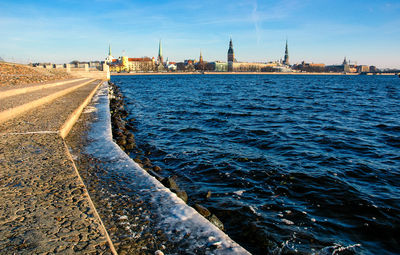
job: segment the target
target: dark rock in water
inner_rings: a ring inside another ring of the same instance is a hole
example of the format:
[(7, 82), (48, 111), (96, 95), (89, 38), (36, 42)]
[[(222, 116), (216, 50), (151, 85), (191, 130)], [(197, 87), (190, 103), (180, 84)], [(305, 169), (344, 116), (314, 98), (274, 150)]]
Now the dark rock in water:
[(224, 226), (222, 222), (213, 214), (210, 216), (206, 218), (213, 224), (223, 231), (224, 231)]
[(206, 199), (209, 199), (211, 197), (212, 193), (211, 191), (208, 191), (206, 195)]
[(127, 144), (125, 139), (124, 138), (120, 138), (120, 137), (116, 139), (117, 144), (120, 146), (125, 146)]
[(157, 179), (157, 180), (161, 182), (165, 179), (164, 178), (152, 170), (150, 169), (149, 168), (148, 173), (149, 173)]
[(114, 129), (113, 131), (113, 135), (116, 137), (123, 137), (124, 135), (122, 130), (118, 129)]
[(141, 159), (137, 157), (138, 158), (136, 158), (133, 160), (137, 163), (143, 164), (142, 163)]
[(151, 161), (147, 158), (145, 157), (143, 160), (143, 165), (146, 167), (152, 167), (152, 165)]
[(135, 140), (131, 137), (127, 137), (127, 142), (130, 143), (135, 144)]
[(188, 196), (187, 194), (184, 190), (171, 190), (176, 193), (176, 195), (180, 198), (181, 198), (186, 204), (188, 200)]
[(128, 112), (125, 110), (121, 110), (121, 116), (126, 117), (128, 116)]
[(153, 169), (154, 171), (159, 172), (162, 170), (159, 166), (154, 166)]
[(165, 178), (162, 183), (165, 187), (176, 190), (179, 190), (179, 187), (175, 181), (173, 177), (167, 177), (169, 178)]
[(136, 148), (136, 144), (134, 139), (130, 137), (129, 136), (126, 140), (127, 143), (126, 148), (126, 149), (131, 150), (135, 148)]
[(211, 213), (208, 209), (201, 205), (197, 204), (195, 204), (194, 207), (201, 215), (205, 217), (209, 217), (211, 214)]
[(135, 143), (131, 143), (127, 142), (129, 143), (124, 147), (128, 150), (133, 150), (136, 146), (136, 144)]

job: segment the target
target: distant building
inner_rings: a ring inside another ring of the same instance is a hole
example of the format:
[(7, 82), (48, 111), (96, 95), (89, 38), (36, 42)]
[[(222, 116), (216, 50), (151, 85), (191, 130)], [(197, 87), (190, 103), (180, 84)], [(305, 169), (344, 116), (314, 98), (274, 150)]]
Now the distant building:
[(370, 67), (366, 65), (361, 65), (357, 66), (357, 72), (360, 73), (365, 73), (370, 72)]
[(289, 60), (288, 45), (288, 41), (286, 40), (285, 54), (283, 62), (283, 64), (288, 66), (290, 65)]
[(177, 66), (176, 62), (169, 62), (167, 66), (168, 70), (172, 71), (176, 71), (177, 70)]
[(306, 72), (325, 72), (325, 64), (315, 63), (307, 63), (303, 61), (301, 64), (297, 64), (292, 66), (292, 69), (301, 71)]
[(233, 64), (235, 60), (233, 47), (232, 38), (231, 38), (229, 43), (229, 47), (227, 56), (228, 66), (228, 72), (232, 72), (233, 70)]
[(111, 72), (143, 72), (154, 71), (155, 67), (155, 62), (154, 58), (145, 57), (139, 58), (129, 58), (126, 56), (122, 56), (117, 59), (112, 59), (112, 61), (108, 64)]
[(214, 61), (216, 62), (209, 62), (207, 66), (209, 70), (217, 72), (227, 72), (228, 70), (228, 63), (226, 62)]
[(109, 45), (109, 50), (107, 58), (106, 57), (105, 61), (107, 64), (112, 62), (112, 61), (114, 58), (111, 53), (111, 45)]

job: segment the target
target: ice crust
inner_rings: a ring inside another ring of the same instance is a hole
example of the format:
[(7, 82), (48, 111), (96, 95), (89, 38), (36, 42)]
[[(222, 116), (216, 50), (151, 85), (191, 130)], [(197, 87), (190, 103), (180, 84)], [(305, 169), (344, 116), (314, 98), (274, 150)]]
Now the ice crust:
[(168, 189), (163, 186), (160, 182), (150, 175), (130, 158), (112, 139), (111, 121), (109, 105), (108, 90), (108, 83), (104, 82), (93, 99), (94, 105), (96, 109), (96, 120), (92, 123), (89, 135), (90, 142), (87, 146), (87, 152), (98, 159), (112, 163), (115, 171), (124, 172), (134, 176), (131, 183), (134, 183), (137, 194), (143, 197), (143, 201), (150, 201), (153, 206), (152, 214), (156, 215), (156, 224), (161, 228), (174, 240), (178, 242), (184, 242), (185, 246), (189, 243), (189, 248), (188, 252), (197, 248), (212, 247), (212, 249), (208, 249), (208, 254), (251, 254), (235, 242), (228, 236), (207, 220), (191, 207), (186, 204)]

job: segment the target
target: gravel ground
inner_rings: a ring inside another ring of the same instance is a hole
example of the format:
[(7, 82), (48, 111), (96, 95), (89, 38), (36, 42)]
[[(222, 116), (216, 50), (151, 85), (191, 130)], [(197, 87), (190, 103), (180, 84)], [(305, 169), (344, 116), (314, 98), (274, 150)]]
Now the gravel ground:
[(5, 86), (16, 86), (25, 84), (38, 83), (68, 79), (73, 78), (72, 75), (63, 70), (55, 69), (49, 69), (35, 68), (25, 65), (0, 62), (0, 87)]
[[(106, 235), (94, 208), (91, 206), (87, 191), (76, 171), (65, 144), (58, 131), (72, 112), (79, 106), (99, 82), (97, 81), (86, 85), (50, 103), (34, 109), (14, 119), (0, 124), (0, 254), (112, 254)], [(43, 90), (43, 96), (47, 96), (50, 90)]]
[(105, 237), (100, 230), (100, 226), (88, 202), (83, 185), (78, 178), (71, 162), (67, 156), (62, 138), (56, 134), (30, 134), (12, 135), (2, 134), (0, 138), (0, 189), (0, 254), (48, 254), (59, 253), (70, 254), (77, 253), (110, 254), (108, 244)]

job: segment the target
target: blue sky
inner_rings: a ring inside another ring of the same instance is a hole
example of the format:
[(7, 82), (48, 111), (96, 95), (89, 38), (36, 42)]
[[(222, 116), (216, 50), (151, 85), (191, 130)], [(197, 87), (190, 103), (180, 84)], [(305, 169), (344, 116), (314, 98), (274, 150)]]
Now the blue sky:
[(164, 56), (173, 61), (180, 61), (190, 58), (198, 58), (201, 49), (204, 59), (210, 61), (219, 60), (226, 61), (229, 38), (232, 37), (237, 61), (257, 61), (261, 62), (277, 60), (283, 58), (285, 39), (289, 39), (289, 50), (291, 63), (304, 61), (308, 62), (332, 64), (341, 63), (345, 56), (352, 61), (362, 64), (400, 68), (400, 1), (356, 0), (351, 1), (333, 0), (242, 0), (154, 1), (102, 0), (26, 1), (16, 0), (12, 1), (0, 0), (0, 57), (8, 61), (23, 62), (37, 62), (48, 61), (61, 64), (73, 60), (103, 60), (111, 43), (113, 56), (125, 54), (131, 57), (156, 56), (158, 49), (158, 40), (162, 39)]

